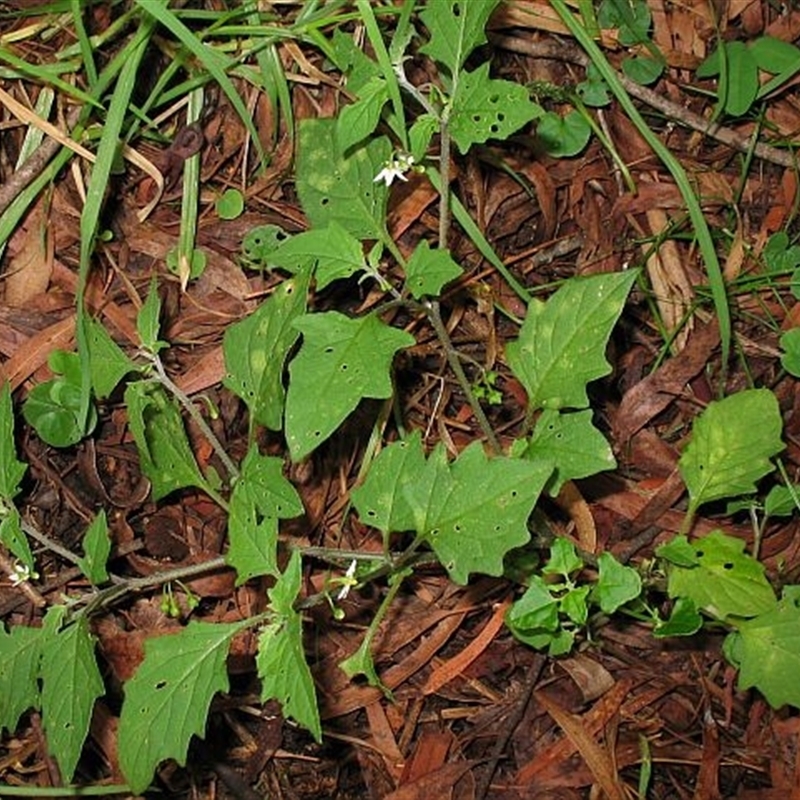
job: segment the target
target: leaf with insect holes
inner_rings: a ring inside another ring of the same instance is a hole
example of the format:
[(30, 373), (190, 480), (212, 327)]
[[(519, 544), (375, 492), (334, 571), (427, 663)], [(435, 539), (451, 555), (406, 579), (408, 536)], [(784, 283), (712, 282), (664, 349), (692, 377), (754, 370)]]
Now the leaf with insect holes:
[(772, 609), (754, 618), (737, 623), (737, 630), (728, 635), (723, 646), (726, 658), (739, 669), (737, 688), (742, 691), (755, 687), (761, 692), (774, 709), (788, 704), (800, 709), (800, 683), (796, 680), (800, 669), (800, 587), (793, 585), (784, 587), (783, 596)]
[(178, 633), (151, 638), (145, 642), (145, 656), (135, 675), (125, 686), (125, 695), (120, 718), (118, 737), (120, 766), (133, 794), (141, 794), (148, 786), (160, 761), (171, 758), (184, 766), (191, 735), (203, 736), (211, 700), (216, 693), (227, 691), (229, 685), (226, 664), (230, 642), (235, 634), (247, 627), (249, 621), (227, 624), (192, 621)]
[(290, 717), (311, 732), (317, 742), (321, 741), (322, 733), (313, 679), (304, 655), (302, 637), (302, 617), (293, 607), (301, 586), (301, 555), (299, 550), (294, 550), (285, 571), (279, 578), (274, 587), (268, 591), (271, 608), (276, 617), (261, 629), (256, 660), (258, 674), (262, 682), (261, 702), (276, 698), (281, 704), (284, 716)]
[(490, 139), (505, 139), (529, 122), (545, 113), (542, 108), (530, 100), (528, 90), (516, 82), (489, 78), (490, 63), (486, 62), (472, 72), (464, 71), (461, 75), (453, 98), (450, 119), (450, 132), (462, 154), (467, 152), (473, 144), (483, 143)]
[(362, 244), (336, 222), (332, 222), (327, 227), (314, 229), (295, 235), (281, 244), (271, 255), (271, 263), (293, 273), (302, 268), (313, 269), (315, 264), (316, 289), (321, 290), (335, 280), (347, 278), (366, 268)]
[(406, 266), (406, 279), (405, 288), (415, 299), (420, 299), (424, 296), (438, 296), (443, 286), (459, 277), (464, 271), (452, 258), (447, 250), (436, 249), (432, 250), (428, 242), (423, 240), (416, 247)]
[(223, 337), (223, 351), (226, 369), (224, 385), (243, 400), (248, 408), (252, 425), (257, 423), (273, 430), (280, 430), (283, 426), (285, 395), (283, 380), (286, 358), (300, 335), (292, 322), (305, 313), (309, 282), (309, 271), (305, 268), (292, 278), (282, 282), (268, 299), (261, 304), (251, 315), (227, 327)]
[(200, 472), (190, 446), (179, 409), (167, 396), (160, 386), (139, 381), (127, 385), (124, 399), (128, 411), (129, 425), (137, 446), (142, 473), (150, 480), (154, 503), (177, 489), (193, 486), (205, 490), (206, 482)]
[(768, 389), (751, 389), (710, 403), (693, 424), (691, 440), (684, 450), (679, 461), (679, 470), (689, 492), (689, 515), (693, 514), (702, 503), (755, 492), (759, 480), (775, 468), (770, 459), (785, 448), (781, 440), (782, 420), (776, 396)]
[(49, 608), (43, 623), (41, 673), (42, 688), (41, 699), (42, 717), (50, 751), (57, 760), (63, 780), (67, 783), (71, 782), (88, 731), (95, 700), (106, 692), (96, 661), (94, 637), (89, 633), (88, 618), (84, 616), (62, 628), (67, 609), (64, 605)]
[(364, 483), (351, 492), (352, 503), (358, 508), (362, 522), (382, 531), (386, 537), (390, 532), (413, 530), (416, 523), (414, 512), (406, 495), (409, 486), (418, 479), (426, 464), (420, 431), (414, 431), (407, 439), (395, 442), (385, 448), (372, 463)]
[(518, 339), (507, 344), (507, 357), (509, 365), (528, 393), (530, 407), (555, 409), (572, 408), (581, 409), (589, 406), (586, 390), (587, 383), (610, 373), (611, 368), (605, 357), (606, 345), (633, 283), (638, 275), (635, 271), (574, 278), (564, 284), (547, 302), (532, 299)]
[(412, 335), (387, 325), (374, 315), (353, 319), (332, 310), (326, 313), (308, 314), (293, 323), (302, 332), (304, 339), (301, 349), (290, 365), (290, 380), (286, 403), (286, 437), (293, 462), (301, 460), (327, 439), (356, 407), (362, 398), (385, 399), (392, 395), (391, 366), (396, 351), (416, 344)]
[(87, 316), (84, 321), (90, 362), (92, 387), (97, 398), (102, 399), (107, 398), (114, 390), (125, 375), (138, 369), (135, 363), (127, 357), (120, 347), (115, 343), (106, 329), (99, 321)]
[(745, 542), (716, 530), (706, 536), (689, 541), (683, 536), (678, 536), (656, 551), (657, 556), (668, 562), (668, 593), (671, 598), (690, 598), (697, 607), (721, 619), (731, 616), (750, 617), (762, 614), (774, 608), (776, 600), (773, 590), (764, 574), (764, 565), (744, 552)]
[(566, 481), (585, 477), (616, 467), (616, 462), (608, 442), (592, 423), (593, 412), (589, 410), (573, 412), (561, 412), (551, 409), (545, 409), (537, 421), (529, 443), (521, 456), (532, 461), (543, 459), (556, 464), (551, 484), (547, 485), (550, 495), (556, 496)]
[(485, 26), (499, 0), (438, 0), (426, 4), (426, 8), (420, 13), (420, 17), (430, 33), (430, 41), (421, 48), (422, 52), (446, 67), (453, 76), (460, 70), (471, 52), (478, 46), (486, 42)]
[(373, 181), (391, 154), (391, 145), (386, 137), (373, 138), (363, 146), (352, 149), (346, 156), (337, 140), (335, 119), (307, 119), (300, 122), (296, 174), (296, 186), (300, 202), (313, 228), (323, 228), (335, 221), (357, 239), (382, 239), (384, 230), (388, 189), (383, 183)]
[[(353, 492), (353, 500), (362, 521), (376, 527), (386, 535), (394, 531), (413, 530), (429, 544), (454, 581), (465, 585), (470, 573), (502, 574), (504, 553), (529, 541), (527, 519), (552, 471), (552, 464), (504, 457), (488, 458), (477, 441), (466, 448), (454, 462), (448, 463), (443, 447), (437, 447), (425, 461), (420, 435), (415, 435), (405, 441), (391, 444), (376, 458), (362, 486)], [(390, 486), (390, 469), (397, 469), (395, 487)]]
[(241, 470), (234, 486), (230, 501), (228, 528), (230, 546), (225, 560), (238, 572), (236, 584), (240, 585), (251, 577), (268, 574), (279, 576), (277, 560), (278, 527), (279, 519), (293, 518), (303, 514), (303, 505), (294, 487), (283, 475), (283, 459), (260, 455), (254, 444), (241, 464)]
[(83, 543), (84, 556), (78, 560), (78, 566), (93, 585), (98, 585), (108, 580), (106, 565), (111, 549), (111, 543), (105, 511), (102, 508), (88, 528), (84, 536)]
[(15, 625), (8, 634), (4, 625), (0, 622), (0, 734), (4, 728), (13, 733), (17, 726), (20, 717), (28, 708), (40, 706), (40, 692), (38, 683), (43, 632), (41, 628), (35, 628), (22, 625)]
[(10, 502), (18, 493), (20, 489), (20, 483), (27, 469), (27, 465), (17, 459), (14, 435), (14, 415), (9, 382), (4, 382), (0, 394), (0, 498)]

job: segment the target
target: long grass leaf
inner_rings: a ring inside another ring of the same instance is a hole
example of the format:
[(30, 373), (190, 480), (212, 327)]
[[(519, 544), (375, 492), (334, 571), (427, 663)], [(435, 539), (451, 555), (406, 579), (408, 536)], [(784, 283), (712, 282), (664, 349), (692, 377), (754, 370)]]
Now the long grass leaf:
[(681, 164), (648, 126), (622, 85), (615, 71), (608, 62), (600, 49), (569, 10), (563, 0), (551, 0), (551, 4), (569, 30), (586, 52), (631, 121), (671, 174), (684, 200), (705, 265), (712, 297), (719, 324), (721, 341), (722, 361), (720, 380), (720, 395), (724, 390), (731, 345), (731, 319), (726, 286), (710, 230), (696, 195)]
[(201, 63), (219, 85), (240, 117), (252, 139), (262, 165), (266, 168), (268, 159), (251, 116), (226, 71), (233, 63), (203, 42), (170, 10), (160, 3), (156, 3), (151, 0), (135, 0), (138, 6), (170, 31)]

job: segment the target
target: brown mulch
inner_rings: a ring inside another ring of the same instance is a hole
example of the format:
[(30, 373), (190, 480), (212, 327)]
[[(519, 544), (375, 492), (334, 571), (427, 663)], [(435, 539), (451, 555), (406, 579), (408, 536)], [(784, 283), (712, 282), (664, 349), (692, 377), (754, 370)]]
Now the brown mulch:
[[(458, 588), (437, 568), (425, 567), (408, 580), (373, 646), (378, 672), (394, 698), (346, 677), (337, 665), (357, 648), (385, 586), (348, 596), (341, 624), (324, 605), (307, 611), (307, 648), (325, 725), (323, 745), (258, 702), (253, 636), (236, 639), (230, 660), (231, 692), (214, 700), (205, 741), (192, 741), (187, 768), (164, 763), (156, 778), (167, 798), (365, 798), (418, 799), (634, 797), (643, 769), (652, 769), (648, 798), (799, 798), (799, 720), (794, 710), (772, 710), (756, 693), (740, 693), (721, 653), (721, 635), (709, 632), (683, 640), (655, 641), (646, 625), (619, 617), (607, 622), (569, 658), (547, 659), (519, 643), (498, 623), (515, 590), (508, 581), (484, 578)], [(255, 226), (273, 222), (295, 232), (305, 225), (292, 182), (292, 143), (281, 126), (273, 137), (273, 110), (241, 87), (273, 160), (265, 174), (247, 179), (247, 212), (232, 222), (213, 214), (213, 192), (241, 184), (251, 155), (242, 124), (221, 93), (208, 102), (202, 125), (203, 196), (197, 243), (208, 253), (208, 269), (184, 291), (163, 264), (180, 228), (180, 194), (173, 185), (144, 222), (136, 216), (155, 191), (151, 179), (130, 165), (115, 180), (104, 224), (114, 235), (98, 245), (87, 300), (115, 339), (132, 353), (138, 344), (134, 319), (154, 274), (163, 292), (167, 371), (188, 394), (205, 393), (221, 412), (213, 428), (236, 461), (248, 446), (244, 405), (222, 388), (221, 342), (226, 326), (250, 313), (279, 278), (243, 269), (239, 256), (243, 236)], [(650, 246), (682, 213), (676, 187), (616, 105), (602, 110), (603, 126), (638, 184), (637, 195), (626, 194), (607, 153), (595, 140), (576, 158), (553, 160), (534, 150), (525, 136), (479, 149), (457, 163), (455, 189), (515, 276), (530, 288), (571, 277), (644, 263), (664, 321), (678, 322), (707, 282), (692, 242), (669, 238), (653, 253)], [(638, 564), (681, 525), (685, 503), (676, 463), (692, 418), (714, 394), (713, 378), (720, 372), (719, 333), (706, 298), (658, 368), (664, 340), (644, 295), (635, 293), (616, 331), (609, 353), (615, 373), (592, 388), (592, 404), (620, 462), (616, 472), (583, 481), (545, 509), (553, 529)], [(102, 407), (95, 438), (61, 451), (47, 446), (18, 418), (19, 455), (30, 465), (20, 510), (45, 534), (73, 551), (99, 508), (107, 509), (115, 548), (111, 565), (116, 573), (141, 577), (182, 564), (200, 563), (225, 552), (225, 516), (207, 497), (186, 491), (154, 505), (145, 490), (122, 402), (116, 397)], [(729, 280), (758, 271), (755, 258), (773, 231), (796, 228), (796, 170), (759, 157), (744, 177), (735, 144), (746, 142), (752, 123), (732, 124), (726, 144), (694, 131), (689, 117), (704, 119), (714, 101), (684, 88), (714, 40), (707, 4), (669, 5), (653, 0), (654, 38), (671, 68), (653, 89), (677, 116), (638, 103), (698, 186), (710, 226), (732, 242), (725, 270)], [(68, 169), (17, 230), (4, 257), (0, 330), (1, 370), (20, 402), (31, 387), (49, 377), (48, 353), (73, 347), (81, 197)], [(504, 364), (503, 345), (518, 329), (492, 309), (495, 302), (521, 318), (526, 309), (456, 228), (449, 247), (468, 273), (441, 301), (456, 347), (499, 373), (504, 403), (488, 413), (505, 446), (519, 429), (526, 395)], [(332, 443), (289, 471), (307, 515), (282, 527), (282, 537), (304, 545), (376, 550), (381, 541), (346, 512), (374, 411), (367, 404)], [(98, 704), (76, 783), (121, 782), (114, 734), (123, 685), (140, 663), (144, 639), (182, 623), (165, 617), (158, 591), (114, 608), (94, 622), (108, 693)], [(774, 389), (784, 412), (787, 472), (797, 473), (800, 393), (777, 359), (780, 328), (797, 324), (795, 298), (765, 292), (732, 294), (736, 333), (747, 362), (732, 361), (728, 391), (754, 383)], [(432, 332), (420, 325), (416, 346), (399, 366), (400, 401), (407, 425), (457, 453), (481, 434)], [(559, 27), (522, 13), (517, 1), (493, 20), (494, 71), (510, 80), (573, 83), (583, 78), (581, 58)], [(36, 711), (0, 741), (0, 782), (32, 787), (58, 784)], [(265, 581), (235, 587), (232, 573), (219, 571), (186, 584), (202, 601), (193, 617), (233, 621), (263, 608)], [(393, 192), (390, 227), (402, 245), (437, 235), (437, 202), (424, 177), (416, 176)], [(800, 33), (800, 10), (778, 14), (769, 3), (733, 1), (717, 25), (742, 39), (768, 33), (790, 41)], [(296, 119), (332, 115), (343, 100), (332, 85), (318, 83), (289, 46), (279, 46), (281, 58), (293, 74), (292, 99)], [(800, 566), (795, 520), (770, 524), (760, 545), (769, 575), (795, 576)], [(42, 551), (39, 590), (49, 602), (88, 588), (75, 569)], [(800, 116), (792, 91), (770, 98), (765, 115), (776, 139), (797, 135)], [(41, 614), (19, 590), (0, 580), (0, 616), (7, 626), (38, 623)], [(25, 129), (3, 110), (0, 175), (7, 182)], [(719, 527), (752, 543), (750, 520), (718, 514), (697, 519), (696, 534)], [(168, 177), (180, 172), (180, 148), (148, 144), (145, 153)], [(346, 287), (352, 309), (371, 306), (377, 299), (355, 282)], [(306, 593), (322, 589), (325, 567), (308, 560)], [(200, 463), (216, 464), (199, 433), (187, 425)], [(535, 198), (496, 165), (501, 161), (529, 182)], [(624, 52), (611, 41), (606, 52), (616, 64)], [(322, 66), (318, 52), (302, 49), (310, 65)], [(264, 436), (262, 445), (280, 452), (280, 440)], [(48, 59), (28, 47), (26, 59)]]

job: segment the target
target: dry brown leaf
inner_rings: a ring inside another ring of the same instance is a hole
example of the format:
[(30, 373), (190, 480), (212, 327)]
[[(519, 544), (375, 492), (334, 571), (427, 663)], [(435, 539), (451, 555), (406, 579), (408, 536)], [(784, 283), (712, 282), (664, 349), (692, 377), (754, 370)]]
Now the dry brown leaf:
[(445, 685), (459, 675), (472, 664), (491, 643), (504, 624), (505, 614), (510, 605), (510, 598), (497, 605), (491, 618), (482, 630), (461, 652), (438, 667), (432, 672), (422, 690), (425, 696), (436, 692)]
[(595, 779), (610, 800), (626, 800), (626, 795), (610, 754), (597, 743), (592, 732), (587, 729), (583, 719), (564, 710), (543, 692), (539, 691), (534, 693), (537, 700), (565, 733), (589, 767)]
[(34, 297), (47, 291), (53, 269), (53, 240), (48, 231), (49, 222), (44, 200), (41, 196), (26, 217), (25, 222), (17, 228), (8, 243), (4, 287), (4, 300), (7, 305), (14, 307), (23, 307)]
[[(663, 240), (656, 250), (651, 250), (646, 263), (646, 270), (666, 333), (671, 334), (680, 328), (672, 342), (671, 351), (677, 353), (684, 349), (692, 328), (692, 318), (682, 325), (693, 303), (694, 293), (683, 263), (683, 258), (674, 239), (667, 238)], [(666, 213), (660, 209), (650, 209), (646, 213), (650, 229), (654, 237), (658, 238), (668, 230), (670, 223)], [(647, 243), (642, 249), (646, 254), (651, 247)]]
[(581, 653), (559, 661), (559, 665), (569, 674), (580, 690), (585, 702), (589, 703), (595, 701), (611, 689), (614, 684), (614, 679), (610, 672), (597, 661)]

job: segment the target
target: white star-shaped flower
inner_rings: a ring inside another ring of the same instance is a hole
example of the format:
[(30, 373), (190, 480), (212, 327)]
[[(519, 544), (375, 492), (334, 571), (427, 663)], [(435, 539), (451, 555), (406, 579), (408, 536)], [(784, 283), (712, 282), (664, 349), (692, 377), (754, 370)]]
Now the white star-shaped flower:
[(396, 154), (384, 164), (381, 170), (374, 179), (374, 182), (384, 182), (387, 187), (392, 185), (396, 178), (405, 182), (408, 180), (405, 174), (414, 166), (414, 157), (410, 154), (401, 152)]
[(357, 560), (353, 559), (348, 567), (344, 577), (341, 579), (342, 587), (337, 596), (337, 601), (341, 601), (347, 597), (351, 588), (358, 584), (358, 580), (354, 577), (357, 566)]
[(36, 579), (39, 577), (37, 573), (33, 571), (27, 566), (18, 561), (13, 564), (13, 572), (10, 578), (12, 586), (16, 587), (32, 578)]

